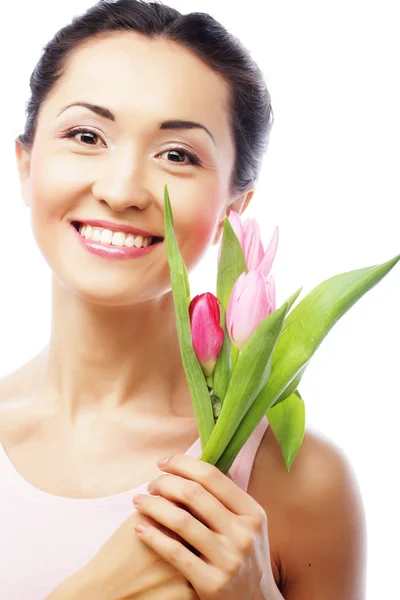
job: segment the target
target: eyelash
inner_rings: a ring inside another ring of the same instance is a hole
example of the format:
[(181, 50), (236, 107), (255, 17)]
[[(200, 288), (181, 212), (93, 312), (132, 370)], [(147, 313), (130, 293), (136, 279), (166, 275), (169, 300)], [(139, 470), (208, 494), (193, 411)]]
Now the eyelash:
[[(197, 156), (193, 153), (184, 148), (179, 146), (175, 146), (165, 150), (162, 154), (166, 152), (173, 151), (179, 151), (185, 154), (187, 157), (190, 165), (197, 166), (202, 165)], [(70, 130), (61, 137), (66, 138), (73, 138), (77, 135), (81, 133), (90, 133), (97, 136), (101, 138), (100, 134), (88, 128), (84, 127), (78, 127)], [(173, 160), (168, 162), (174, 162)], [(176, 164), (182, 164), (177, 162)]]

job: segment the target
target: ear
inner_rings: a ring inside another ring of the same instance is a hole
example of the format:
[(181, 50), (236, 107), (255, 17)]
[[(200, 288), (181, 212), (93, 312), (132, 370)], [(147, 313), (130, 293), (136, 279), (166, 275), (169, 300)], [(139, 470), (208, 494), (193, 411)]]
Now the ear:
[(248, 206), (254, 194), (254, 188), (252, 188), (246, 192), (232, 202), (227, 207), (225, 212), (222, 216), (220, 221), (214, 238), (213, 245), (217, 244), (220, 240), (223, 232), (224, 220), (225, 216), (229, 216), (230, 212), (233, 211), (240, 215), (244, 213)]
[(30, 178), (30, 174), (31, 152), (17, 139), (15, 142), (15, 151), (20, 182), (22, 198), (26, 206), (30, 206), (30, 197), (29, 190)]

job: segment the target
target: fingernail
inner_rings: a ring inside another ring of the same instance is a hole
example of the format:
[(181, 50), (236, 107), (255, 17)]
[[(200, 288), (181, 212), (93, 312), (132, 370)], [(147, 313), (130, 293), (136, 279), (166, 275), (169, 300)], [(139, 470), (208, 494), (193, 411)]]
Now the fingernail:
[(133, 503), (134, 505), (138, 505), (142, 503), (143, 499), (143, 497), (139, 495), (135, 495), (133, 499)]
[(158, 466), (161, 467), (165, 466), (171, 457), (172, 456), (167, 456), (169, 457), (165, 457), (158, 460), (157, 463)]
[(141, 533), (143, 533), (147, 528), (148, 527), (147, 524), (143, 523), (139, 523), (134, 526), (135, 531), (140, 534)]

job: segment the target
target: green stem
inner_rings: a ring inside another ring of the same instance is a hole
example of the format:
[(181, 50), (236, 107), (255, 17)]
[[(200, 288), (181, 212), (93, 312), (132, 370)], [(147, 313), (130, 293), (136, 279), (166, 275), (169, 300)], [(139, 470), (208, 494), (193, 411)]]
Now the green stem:
[(232, 369), (231, 371), (233, 374), (239, 355), (240, 351), (232, 342), (231, 347), (231, 365)]

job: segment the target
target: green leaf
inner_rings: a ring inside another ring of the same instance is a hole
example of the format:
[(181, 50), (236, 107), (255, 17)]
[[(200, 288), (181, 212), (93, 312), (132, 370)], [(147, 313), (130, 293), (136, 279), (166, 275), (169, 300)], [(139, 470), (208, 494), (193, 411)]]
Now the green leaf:
[(221, 326), (225, 331), (223, 347), (218, 357), (214, 373), (214, 390), (216, 394), (221, 400), (222, 404), (226, 393), (232, 372), (231, 355), (232, 345), (225, 326), (226, 311), (233, 286), (240, 275), (244, 272), (248, 271), (243, 252), (239, 241), (230, 223), (229, 219), (225, 216), (224, 223), (220, 261), (219, 260), (217, 279), (217, 296), (220, 302), (221, 320)]
[(184, 284), (184, 288), (186, 295), (186, 300), (188, 307), (189, 307), (191, 299), (190, 291), (190, 287), (189, 283), (188, 274), (185, 263), (184, 262), (182, 257), (181, 262), (181, 272)]
[(281, 402), (296, 389), (311, 358), (332, 327), (360, 298), (380, 281), (400, 261), (400, 254), (392, 259), (380, 265), (365, 268), (337, 275), (321, 283), (294, 308), (287, 317), (273, 355), (270, 379), (257, 398), (240, 424), (234, 436), (217, 465), (223, 472), (227, 472), (240, 450), (269, 408)]
[(243, 348), (233, 372), (217, 423), (207, 445), (203, 451), (201, 459), (212, 464), (217, 462), (236, 430), (240, 422), (261, 389), (266, 383), (270, 375), (272, 354), (281, 331), (288, 311), (300, 292), (301, 288), (286, 302), (262, 321)]
[(225, 327), (225, 312), (222, 306), (220, 306), (221, 315), (220, 324), (224, 331), (224, 341), (219, 355), (218, 356), (213, 376), (213, 388), (215, 393), (220, 399), (222, 404), (225, 397), (228, 387), (231, 375), (230, 352), (231, 342)]
[(266, 415), (273, 432), (278, 442), (282, 452), (288, 473), (295, 458), (304, 438), (305, 426), (305, 404), (299, 392), (297, 390), (279, 404), (274, 406), (268, 410)]
[(308, 361), (300, 370), (294, 378), (293, 378), (289, 384), (279, 396), (277, 400), (274, 404), (274, 406), (284, 401), (296, 391), (299, 384), (302, 378), (304, 372), (308, 364)]
[(230, 223), (229, 219), (225, 216), (222, 243), (221, 254), (218, 267), (217, 282), (217, 296), (220, 301), (223, 308), (226, 312), (233, 286), (240, 275), (244, 272), (248, 272), (246, 263), (240, 243)]
[[(400, 254), (392, 259), (380, 265), (365, 268), (337, 275), (321, 283), (309, 293), (287, 317), (284, 328), (276, 349), (276, 363), (281, 362), (285, 356), (284, 372), (278, 373), (276, 369), (276, 387), (282, 386), (284, 379), (291, 381), (297, 377), (297, 386), (300, 380), (298, 376), (300, 369), (304, 370), (316, 350), (337, 321), (366, 293), (390, 272), (400, 259)], [(284, 400), (284, 394), (275, 400), (274, 405)]]
[(214, 416), (208, 388), (204, 375), (193, 348), (189, 313), (190, 291), (186, 267), (180, 252), (173, 228), (173, 216), (167, 186), (164, 187), (164, 217), (167, 253), (170, 270), (172, 291), (176, 316), (176, 322), (181, 355), (198, 426), (202, 447), (205, 446), (214, 428)]

